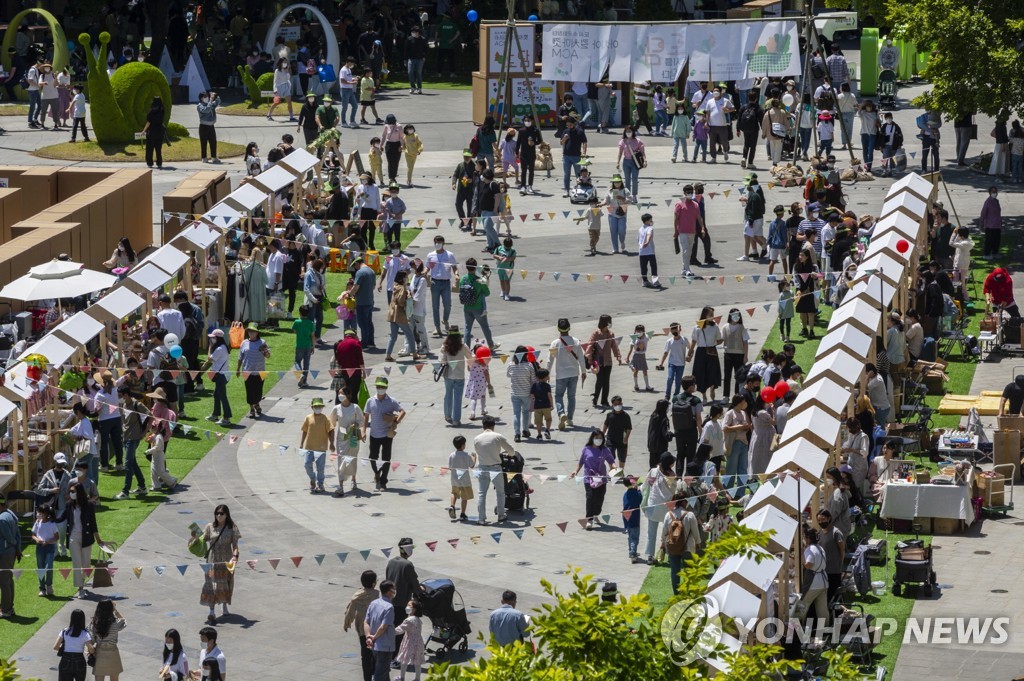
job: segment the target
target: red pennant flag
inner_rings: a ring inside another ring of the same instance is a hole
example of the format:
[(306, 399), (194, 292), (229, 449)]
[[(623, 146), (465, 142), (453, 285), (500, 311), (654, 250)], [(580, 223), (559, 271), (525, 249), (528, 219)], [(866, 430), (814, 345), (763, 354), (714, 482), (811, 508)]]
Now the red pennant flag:
[(250, 570), (255, 570), (258, 561), (253, 559), (250, 559), (245, 561)]
[(110, 567), (106, 568), (108, 575), (112, 577), (116, 576), (117, 572), (119, 568), (113, 567)]
[(720, 315), (713, 318), (716, 325), (721, 323), (722, 316)]
[(719, 281), (720, 285), (724, 285), (725, 278), (726, 277), (722, 276), (720, 278), (719, 276)]
[(292, 556), (291, 560), (295, 568), (298, 568), (303, 558), (302, 556)]
[(541, 213), (537, 213), (533, 214), (533, 220), (539, 221), (543, 218), (541, 218)]
[(439, 218), (437, 219), (435, 219), (435, 226), (438, 227), (441, 225), (442, 220)]
[(525, 222), (528, 216), (527, 214), (522, 214), (519, 216), (522, 222)]
[(567, 521), (563, 521), (563, 522), (556, 523), (556, 526), (564, 533), (565, 533), (567, 526)]
[(88, 581), (91, 577), (93, 570), (92, 568), (84, 568), (82, 569), (85, 580)]
[(427, 541), (429, 542), (425, 542), (425, 544), (430, 551), (434, 552), (436, 548), (436, 546), (438, 542), (436, 541)]
[(417, 363), (415, 366), (418, 373), (421, 373), (425, 365), (424, 363)]
[(64, 580), (66, 581), (71, 573), (71, 569), (67, 568), (63, 568), (58, 570)]
[(582, 518), (577, 520), (581, 527), (585, 529), (588, 525), (589, 519), (585, 518)]
[(610, 282), (612, 279), (612, 275), (608, 274), (604, 275), (603, 276), (603, 277), (606, 282)]
[(628, 281), (629, 275), (620, 275), (621, 279), (622, 279), (623, 283), (626, 283)]
[(271, 565), (272, 569), (276, 571), (277, 568), (280, 560), (281, 559), (268, 559), (268, 563)]
[(457, 549), (457, 547), (459, 540), (458, 538), (455, 538), (447, 540), (453, 549)]
[(398, 467), (399, 469), (400, 464), (399, 462), (395, 462), (391, 463), (392, 472), (397, 471)]
[(750, 308), (746, 309), (746, 311), (748, 314), (748, 316), (752, 317), (754, 313), (756, 308)]
[(545, 272), (541, 271), (542, 272), (538, 272), (538, 280), (542, 280), (545, 274)]
[(666, 502), (666, 506), (669, 511), (674, 510), (676, 507), (677, 502), (672, 500)]
[(625, 521), (629, 521), (631, 517), (634, 512), (634, 509), (630, 509), (622, 511)]

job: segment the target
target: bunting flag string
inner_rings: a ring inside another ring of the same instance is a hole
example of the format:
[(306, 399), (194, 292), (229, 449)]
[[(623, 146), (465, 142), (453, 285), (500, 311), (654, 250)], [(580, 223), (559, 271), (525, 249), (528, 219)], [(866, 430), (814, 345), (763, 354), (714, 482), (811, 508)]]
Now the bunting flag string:
[[(699, 500), (704, 498), (713, 503), (724, 492), (732, 496), (745, 489), (751, 494), (760, 486), (796, 473), (784, 472), (775, 475), (736, 475), (738, 485), (724, 490), (713, 486), (713, 476), (684, 476), (683, 481), (688, 487), (698, 480), (712, 487), (709, 491), (688, 496), (687, 503), (691, 508), (695, 508)], [(171, 567), (184, 578), (194, 563), (177, 564), (133, 565), (130, 569), (138, 580), (149, 568), (157, 577), (164, 577)], [(663, 506), (668, 510), (672, 510), (680, 502), (668, 501), (634, 509), (628, 509), (616, 514), (607, 513), (598, 517), (601, 523), (609, 526), (614, 515), (621, 515), (624, 522), (629, 520), (633, 513), (642, 512), (644, 508), (658, 508)], [(81, 570), (87, 579), (94, 571), (105, 570), (112, 577), (120, 570), (115, 566), (91, 567), (79, 568), (48, 568), (67, 581), (75, 571)], [(267, 563), (272, 571), (276, 573), (285, 557), (253, 558), (243, 560), (250, 571), (255, 571), (261, 562)], [(499, 545), (503, 537), (510, 532), (519, 540), (523, 540), (527, 528), (514, 528), (510, 530), (497, 530), (486, 535)], [(314, 554), (310, 556), (286, 556), (295, 569), (299, 569), (306, 558), (312, 558), (318, 567), (323, 567), (327, 554)], [(435, 552), (440, 544), (446, 543), (454, 550), (458, 549), (462, 537), (453, 537), (442, 540), (430, 540), (422, 542), (431, 552)], [(391, 557), (395, 547), (384, 547), (376, 549), (361, 549), (356, 551), (364, 562), (378, 552), (386, 559)], [(570, 521), (564, 520), (557, 522), (531, 526), (540, 537), (550, 537), (546, 530), (552, 524), (565, 534)], [(223, 565), (230, 571), (235, 572), (236, 561), (200, 563), (198, 574), (205, 576), (214, 566)], [(351, 552), (339, 552), (333, 554), (340, 564), (344, 564)], [(465, 537), (475, 545), (480, 545), (484, 535), (472, 534)], [(590, 518), (577, 518), (576, 522), (585, 530)], [(5, 568), (0, 571), (11, 570), (16, 579), (25, 569)], [(36, 573), (41, 577), (48, 569), (36, 569)]]

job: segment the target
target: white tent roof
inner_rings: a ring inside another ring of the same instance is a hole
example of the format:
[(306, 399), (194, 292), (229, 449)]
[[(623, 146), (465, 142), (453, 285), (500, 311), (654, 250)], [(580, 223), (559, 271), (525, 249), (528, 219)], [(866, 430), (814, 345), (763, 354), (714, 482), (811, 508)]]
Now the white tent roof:
[(852, 355), (844, 349), (840, 349), (816, 360), (805, 377), (804, 384), (804, 390), (816, 380), (824, 376), (827, 369), (838, 377), (849, 381), (849, 387), (853, 386), (859, 378), (864, 367), (864, 361)]
[[(820, 407), (813, 406), (794, 414), (790, 413), (787, 417), (785, 429), (779, 441), (784, 443), (807, 434), (812, 434), (828, 443), (834, 443), (839, 433), (841, 423), (839, 419)], [(850, 394), (847, 390), (845, 397)]]
[(894, 213), (878, 219), (873, 234), (873, 239), (890, 231), (896, 231), (904, 235), (904, 237), (911, 241), (915, 240), (920, 228), (919, 221), (903, 213)]
[[(225, 198), (225, 201), (229, 201), (235, 204), (243, 210), (250, 211), (263, 204), (268, 198), (266, 192), (253, 184), (248, 183), (241, 185)], [(211, 210), (210, 213), (216, 214), (216, 211)], [(222, 202), (219, 206), (224, 206)]]
[(851, 392), (849, 388), (844, 387), (825, 377), (800, 391), (788, 413), (787, 422), (787, 429), (789, 420), (798, 412), (809, 405), (820, 403), (826, 407), (828, 411), (841, 415), (849, 402)]
[(17, 408), (16, 404), (4, 397), (0, 395), (0, 420), (5, 419)]
[(876, 270), (870, 274), (876, 274), (898, 283), (903, 278), (906, 267), (905, 263), (896, 260), (884, 253), (880, 252), (875, 248), (869, 247), (866, 256), (857, 269), (857, 276), (868, 275), (869, 271)]
[(154, 264), (168, 274), (173, 275), (179, 271), (189, 260), (189, 256), (169, 243), (155, 251), (139, 263), (141, 265), (148, 263)]
[[(295, 182), (296, 176), (293, 172), (280, 165), (276, 165), (252, 178), (252, 184), (259, 188), (263, 188), (266, 193), (272, 193), (290, 185)], [(264, 201), (268, 198), (264, 195), (262, 200)]]
[(202, 217), (215, 226), (222, 229), (227, 229), (238, 223), (242, 218), (242, 214), (222, 201), (205, 214)]
[(62, 365), (73, 355), (76, 349), (59, 338), (51, 334), (46, 336), (38, 342), (32, 345), (27, 349), (25, 354), (39, 354), (46, 357), (48, 363), (52, 365)]
[(718, 642), (718, 646), (722, 651), (704, 660), (711, 669), (720, 671), (724, 673), (729, 671), (730, 667), (729, 663), (723, 658), (727, 655), (739, 653), (742, 647), (742, 643), (732, 635), (723, 632)]
[(79, 312), (53, 329), (60, 332), (70, 340), (74, 341), (82, 345), (86, 344), (99, 334), (103, 328), (103, 324), (92, 317), (83, 312)]
[(796, 520), (791, 518), (776, 508), (769, 506), (765, 506), (756, 512), (746, 516), (740, 524), (750, 529), (764, 532), (773, 531), (775, 535), (771, 536), (771, 543), (768, 548), (774, 552), (788, 551), (792, 544), (798, 524)]
[(863, 300), (847, 296), (841, 305), (833, 311), (829, 325), (829, 333), (824, 338), (822, 342), (831, 334), (831, 330), (851, 321), (872, 331), (878, 328), (881, 312), (879, 308)]
[(918, 174), (914, 173), (910, 173), (891, 185), (887, 196), (892, 196), (903, 191), (909, 190), (924, 198), (930, 197), (934, 190), (934, 185), (926, 180)]
[(879, 309), (879, 304), (887, 308), (896, 292), (896, 288), (878, 276), (870, 276), (868, 279), (857, 282), (850, 290), (847, 296), (856, 297), (865, 297), (870, 301), (876, 301), (875, 309)]
[(731, 582), (727, 582), (710, 591), (706, 595), (712, 602), (709, 606), (709, 616), (714, 611), (735, 619), (746, 621), (757, 618), (760, 614), (761, 608), (761, 598), (745, 589), (740, 585)]
[[(17, 363), (11, 368), (7, 370), (5, 384), (4, 386), (22, 398), (27, 399), (32, 396), (34, 389), (29, 386), (29, 381), (26, 374), (27, 364), (23, 363)], [(26, 351), (25, 356), (32, 354), (32, 352)]]
[(169, 281), (170, 275), (151, 263), (147, 263), (133, 269), (127, 276), (127, 279), (132, 281), (141, 286), (143, 290), (155, 291), (163, 286)]
[(730, 578), (736, 576), (746, 580), (754, 586), (764, 590), (769, 588), (777, 575), (782, 564), (782, 560), (759, 548), (752, 552), (760, 556), (760, 563), (752, 556), (748, 558), (742, 555), (734, 555), (724, 560), (709, 582), (709, 587), (716, 587), (730, 580)]
[(883, 204), (881, 211), (881, 216), (886, 216), (902, 208), (905, 211), (919, 219), (924, 217), (927, 211), (927, 203), (911, 192), (902, 192), (894, 195), (890, 195)]
[(909, 245), (908, 251), (901, 255), (908, 260), (913, 256), (915, 249), (915, 242), (907, 238), (894, 229), (891, 229), (880, 235), (876, 234), (872, 236), (869, 247), (869, 251), (887, 249), (895, 253), (899, 253), (897, 245), (900, 241), (907, 241)]
[(177, 243), (179, 239), (182, 239), (198, 249), (203, 250), (207, 248), (214, 243), (220, 236), (222, 232), (212, 228), (207, 224), (203, 222), (198, 222), (179, 234), (171, 243)]
[(95, 311), (107, 313), (111, 318), (120, 320), (144, 306), (145, 300), (125, 287), (118, 287), (110, 291), (86, 311), (91, 314)]
[(798, 476), (783, 473), (785, 479), (772, 481), (759, 486), (752, 496), (745, 509), (747, 513), (752, 513), (762, 506), (769, 503), (769, 499), (775, 499), (789, 511), (793, 513), (800, 513), (817, 491), (815, 486), (806, 480)]
[[(803, 438), (798, 438), (777, 449), (773, 454), (766, 473), (775, 473), (789, 468), (794, 465), (816, 478), (820, 478), (824, 471), (828, 457), (827, 453), (809, 441)], [(786, 430), (790, 430), (790, 425), (787, 421)]]
[(280, 160), (280, 164), (292, 170), (298, 175), (305, 173), (315, 167), (319, 160), (316, 156), (305, 149), (299, 148), (295, 148), (295, 150)]
[(844, 348), (850, 353), (867, 361), (868, 354), (875, 339), (853, 325), (845, 322), (840, 325), (831, 327), (820, 343), (816, 353), (818, 357), (822, 357), (837, 346)]

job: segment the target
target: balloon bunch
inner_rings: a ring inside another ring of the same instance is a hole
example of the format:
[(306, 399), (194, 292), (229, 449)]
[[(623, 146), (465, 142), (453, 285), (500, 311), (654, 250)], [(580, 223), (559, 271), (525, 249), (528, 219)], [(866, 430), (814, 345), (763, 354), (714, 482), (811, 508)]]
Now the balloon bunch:
[(773, 386), (767, 386), (763, 388), (760, 393), (761, 399), (767, 404), (771, 404), (780, 399), (783, 399), (790, 390), (788, 382), (784, 380), (780, 380)]
[(177, 335), (169, 332), (165, 337), (164, 342), (165, 347), (168, 349), (168, 353), (170, 357), (176, 360), (180, 358), (183, 354), (183, 350), (180, 345), (180, 341)]

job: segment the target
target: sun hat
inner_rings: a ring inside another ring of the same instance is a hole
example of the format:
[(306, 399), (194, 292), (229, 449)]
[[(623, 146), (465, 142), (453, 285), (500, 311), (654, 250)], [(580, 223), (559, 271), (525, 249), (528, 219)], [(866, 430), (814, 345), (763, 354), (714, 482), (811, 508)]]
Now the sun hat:
[(389, 383), (388, 378), (381, 376), (383, 377), (378, 377), (375, 381), (375, 387), (388, 387)]
[(349, 336), (355, 337), (357, 335), (357, 331), (354, 329), (347, 329), (343, 332), (346, 337)]
[(306, 98), (316, 98), (316, 93), (312, 91), (310, 91), (305, 94)]
[(254, 331), (259, 332), (259, 327), (257, 323), (255, 322), (250, 322), (246, 327), (247, 332), (248, 331)]
[(66, 457), (63, 453), (59, 452), (55, 454), (53, 459), (55, 464), (66, 465), (67, 461)]
[(314, 397), (311, 401), (311, 407), (324, 407), (324, 401), (322, 397)]
[(154, 389), (151, 393), (147, 393), (146, 396), (147, 397), (160, 400), (167, 401), (167, 396), (163, 388), (158, 387)]
[(744, 184), (748, 185), (757, 181), (757, 173), (748, 173), (744, 179)]
[(216, 329), (211, 332), (208, 335), (209, 338), (224, 338), (226, 333), (221, 329)]
[(329, 94), (324, 96), (323, 101), (324, 104), (331, 104), (333, 103), (333, 99)]
[(623, 181), (622, 177), (618, 174), (616, 174), (611, 178), (611, 182), (613, 183), (617, 182), (622, 183)]
[(463, 150), (463, 157), (472, 157), (475, 155), (467, 148)]

